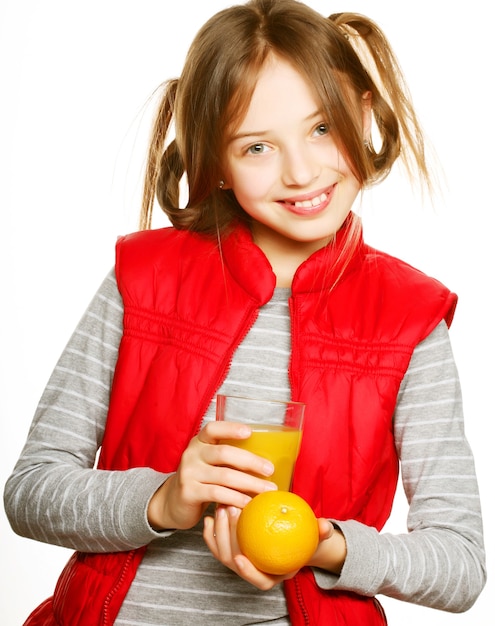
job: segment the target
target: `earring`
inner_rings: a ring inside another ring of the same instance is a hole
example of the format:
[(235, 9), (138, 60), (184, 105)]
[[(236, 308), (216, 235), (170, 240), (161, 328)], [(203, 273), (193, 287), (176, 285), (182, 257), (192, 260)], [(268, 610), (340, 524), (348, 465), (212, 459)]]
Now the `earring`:
[(224, 180), (220, 180), (218, 185), (220, 189), (223, 189), (225, 184), (225, 181)]

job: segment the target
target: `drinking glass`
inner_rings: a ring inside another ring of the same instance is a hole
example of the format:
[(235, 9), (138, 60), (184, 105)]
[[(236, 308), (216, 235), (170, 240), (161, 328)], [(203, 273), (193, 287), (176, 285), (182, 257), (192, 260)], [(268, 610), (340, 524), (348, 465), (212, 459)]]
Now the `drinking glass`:
[(247, 450), (272, 462), (275, 469), (269, 479), (277, 484), (279, 490), (290, 491), (294, 467), (299, 451), (301, 442), (305, 404), (300, 402), (259, 399), (218, 394), (217, 398), (216, 411), (216, 420), (228, 421), (247, 424), (252, 428), (252, 433), (249, 438), (241, 440), (233, 439), (222, 440), (223, 443)]

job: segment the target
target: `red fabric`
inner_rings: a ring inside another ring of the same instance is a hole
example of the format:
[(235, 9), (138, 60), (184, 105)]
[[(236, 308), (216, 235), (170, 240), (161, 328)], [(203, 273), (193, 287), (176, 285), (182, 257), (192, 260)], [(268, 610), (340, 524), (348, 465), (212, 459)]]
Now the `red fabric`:
[(28, 618), (24, 624), (24, 626), (57, 626), (57, 622), (55, 621), (55, 617), (53, 611), (53, 598), (51, 597), (46, 600), (33, 611)]
[[(376, 598), (361, 596), (350, 592), (338, 591), (324, 592), (318, 588), (310, 568), (303, 568), (296, 577), (284, 583), (286, 587), (286, 593), (292, 626), (305, 626), (309, 625), (320, 626), (385, 626), (387, 622), (383, 609)], [(325, 602), (311, 601), (311, 598), (318, 598), (323, 596), (329, 599)]]
[[(318, 515), (341, 520), (354, 519), (381, 530), (390, 513), (397, 482), (398, 466), (392, 431), (392, 418), (398, 390), (415, 346), (430, 333), (443, 317), (450, 324), (457, 297), (436, 281), (400, 261), (368, 247), (360, 240), (344, 270), (339, 263), (352, 217), (331, 245), (313, 255), (295, 274), (290, 302), (292, 325), (292, 351), (290, 377), (293, 398), (307, 403), (303, 438), (292, 489), (304, 497)], [(187, 444), (200, 427), (202, 416), (226, 375), (232, 355), (255, 320), (259, 308), (271, 298), (276, 281), (267, 260), (243, 228), (238, 228), (223, 242), (220, 256), (216, 243), (195, 234), (170, 228), (136, 233), (118, 241), (116, 273), (124, 304), (124, 332), (115, 374), (108, 419), (99, 465), (103, 469), (124, 469), (147, 465), (163, 472), (174, 471)], [(59, 626), (112, 624), (145, 549), (132, 553), (75, 556), (68, 565), (55, 592), (54, 610)], [(320, 591), (310, 570), (305, 568), (285, 586), (292, 624), (381, 625), (387, 623), (376, 600), (349, 593)], [(28, 621), (27, 626), (42, 626), (44, 621)]]

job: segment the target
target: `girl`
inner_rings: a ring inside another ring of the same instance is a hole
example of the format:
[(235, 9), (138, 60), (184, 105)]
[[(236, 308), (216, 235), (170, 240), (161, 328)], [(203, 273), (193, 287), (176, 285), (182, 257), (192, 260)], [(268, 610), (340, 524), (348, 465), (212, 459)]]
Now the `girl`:
[[(24, 449), (5, 490), (6, 510), (16, 533), (76, 549), (60, 577), (54, 595), (29, 616), (27, 625), (162, 624), (386, 624), (376, 593), (451, 611), (468, 610), (482, 589), (485, 577), (481, 516), (472, 456), (464, 436), (458, 379), (447, 335), (457, 299), (446, 287), (400, 261), (366, 246), (352, 205), (360, 191), (384, 179), (399, 156), (411, 172), (429, 182), (421, 132), (394, 56), (381, 31), (367, 18), (349, 13), (324, 18), (295, 0), (256, 0), (219, 12), (197, 33), (180, 78), (165, 85), (152, 135), (143, 197), (142, 230), (118, 241), (115, 268), (105, 280), (67, 346), (45, 390)], [(247, 428), (214, 420), (216, 392), (304, 401), (307, 406), (303, 441), (292, 488), (309, 502), (319, 517), (320, 543), (306, 567), (283, 578), (258, 572), (239, 551), (234, 537), (238, 514), (253, 494), (274, 488), (269, 462), (217, 441), (250, 436)], [(410, 506), (408, 535), (379, 534), (390, 513), (397, 481), (399, 461)], [(174, 227), (150, 231), (155, 196)], [(181, 181), (187, 181), (187, 206), (179, 209)]]

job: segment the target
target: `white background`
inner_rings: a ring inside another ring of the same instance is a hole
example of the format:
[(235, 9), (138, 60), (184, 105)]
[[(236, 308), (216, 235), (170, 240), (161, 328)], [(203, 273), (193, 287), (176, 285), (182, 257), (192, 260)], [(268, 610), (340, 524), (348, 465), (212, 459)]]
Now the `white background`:
[[(161, 81), (180, 73), (184, 54), (198, 28), (212, 13), (228, 5), (228, 1), (104, 0), (0, 0), (0, 286), (2, 303), (0, 333), (0, 482), (3, 486), (21, 450), (37, 401), (63, 346), (111, 263), (115, 236), (136, 229), (143, 158), (151, 114), (145, 103)], [(483, 504), (489, 567), (494, 556), (493, 445), (488, 429), (493, 422), (494, 282), (492, 247), (494, 158), (493, 97), (492, 93), (494, 48), (486, 0), (458, 2), (367, 0), (309, 0), (310, 5), (325, 14), (348, 9), (367, 14), (383, 27), (400, 58), (421, 120), (444, 168), (444, 194), (433, 205), (422, 202), (398, 174), (364, 197), (361, 208), (369, 242), (406, 260), (440, 279), (461, 296), (451, 335), (463, 385), (467, 433), (475, 453)], [(50, 595), (59, 572), (70, 552), (21, 538), (12, 533), (2, 508), (0, 512), (0, 613), (2, 626), (18, 626), (35, 605)], [(465, 615), (453, 615), (383, 599), (391, 624), (433, 626), (487, 626), (494, 623), (487, 606), (495, 588), (492, 578), (475, 607)], [(400, 496), (389, 529), (404, 532), (406, 507)]]

